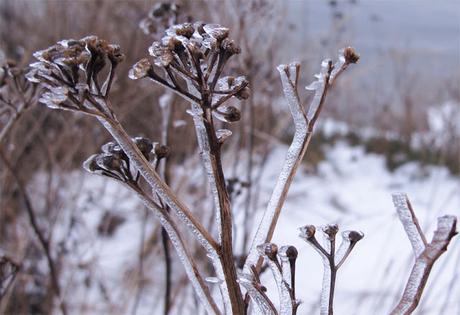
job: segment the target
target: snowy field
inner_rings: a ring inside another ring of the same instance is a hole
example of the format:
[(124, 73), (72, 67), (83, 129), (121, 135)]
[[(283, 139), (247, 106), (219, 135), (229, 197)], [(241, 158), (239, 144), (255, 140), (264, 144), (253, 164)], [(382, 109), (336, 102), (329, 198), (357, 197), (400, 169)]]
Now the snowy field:
[[(450, 175), (446, 169), (439, 167), (421, 167), (415, 163), (406, 164), (392, 173), (387, 170), (383, 156), (365, 153), (361, 146), (352, 147), (344, 142), (339, 142), (326, 149), (326, 159), (320, 163), (316, 175), (307, 174), (305, 169), (300, 168), (292, 186), (275, 233), (274, 242), (281, 246), (289, 244), (297, 247), (300, 253), (297, 263), (297, 295), (303, 302), (299, 309), (299, 314), (312, 314), (318, 312), (322, 273), (322, 262), (318, 254), (298, 237), (298, 227), (308, 224), (321, 225), (336, 222), (342, 230), (353, 229), (362, 231), (366, 236), (357, 246), (338, 274), (335, 305), (337, 314), (387, 314), (399, 295), (408, 276), (413, 257), (410, 244), (392, 206), (391, 193), (400, 191), (407, 192), (423, 228), (430, 238), (436, 223), (436, 217), (446, 214), (460, 215), (460, 179)], [(79, 311), (88, 314), (99, 314), (106, 311), (107, 302), (113, 306), (112, 314), (125, 314), (131, 312), (137, 285), (136, 272), (140, 240), (145, 214), (139, 203), (124, 187), (99, 177), (74, 173), (68, 176), (68, 189), (61, 189), (69, 194), (78, 191), (77, 195), (69, 199), (75, 202), (63, 215), (62, 222), (72, 222), (69, 218), (75, 213), (81, 214), (82, 221), (74, 223), (71, 234), (66, 237), (67, 246), (74, 252), (71, 270), (82, 270), (65, 276), (68, 282), (81, 285), (70, 285), (64, 290), (71, 305), (87, 305)], [(455, 280), (459, 277), (460, 247), (458, 239), (454, 239), (451, 249), (436, 263), (417, 314), (460, 314), (460, 284)], [(137, 314), (160, 314), (162, 305), (159, 301), (163, 279), (163, 259), (160, 252), (145, 261), (144, 268), (147, 279), (157, 285), (144, 288)], [(262, 185), (259, 208), (257, 214), (261, 215), (282, 164), (287, 147), (278, 147), (271, 154), (261, 181)], [(126, 218), (112, 236), (102, 237), (97, 232), (99, 222), (107, 209)], [(266, 272), (261, 279), (269, 289), (270, 295), (276, 300), (276, 287), (271, 281), (271, 272)], [(158, 226), (147, 224), (146, 236)], [(236, 216), (236, 223), (241, 225), (241, 218)], [(68, 231), (67, 225), (61, 231)], [(155, 220), (152, 215), (147, 220)], [(182, 268), (178, 263), (174, 268)]]

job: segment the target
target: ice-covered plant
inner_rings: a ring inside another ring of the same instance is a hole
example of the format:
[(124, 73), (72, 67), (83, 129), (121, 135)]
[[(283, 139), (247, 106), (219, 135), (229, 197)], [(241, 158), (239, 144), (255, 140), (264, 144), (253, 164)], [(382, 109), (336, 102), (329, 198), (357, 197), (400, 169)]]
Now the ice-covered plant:
[[(153, 43), (149, 50), (153, 58), (153, 64), (146, 58), (135, 64), (128, 75), (133, 79), (148, 78), (173, 91), (191, 103), (191, 107), (188, 111), (193, 117), (201, 155), (208, 175), (215, 206), (218, 235), (216, 240), (203, 226), (160, 177), (146, 155), (126, 132), (118, 121), (110, 106), (109, 95), (116, 67), (123, 59), (120, 48), (94, 36), (90, 36), (79, 40), (64, 40), (43, 51), (35, 53), (38, 62), (31, 64), (32, 69), (28, 76), (30, 81), (43, 83), (44, 92), (39, 100), (52, 108), (82, 112), (96, 117), (108, 130), (117, 142), (116, 146), (104, 145), (103, 154), (91, 157), (86, 164), (87, 169), (121, 180), (137, 193), (146, 205), (155, 212), (168, 233), (205, 308), (211, 313), (221, 313), (202, 277), (197, 271), (192, 255), (188, 252), (177, 227), (163, 206), (168, 206), (190, 231), (207, 252), (214, 267), (222, 295), (226, 312), (241, 315), (246, 309), (235, 266), (232, 245), (232, 217), (229, 198), (221, 162), (221, 145), (231, 133), (227, 130), (215, 130), (214, 118), (227, 122), (236, 122), (241, 115), (236, 106), (226, 104), (230, 98), (247, 98), (249, 94), (248, 81), (243, 77), (223, 76), (224, 68), (229, 59), (241, 51), (236, 43), (228, 38), (230, 30), (219, 25), (199, 23), (192, 24), (186, 23), (169, 28), (161, 40)], [(308, 144), (314, 124), (324, 103), (326, 93), (335, 78), (351, 61), (342, 56), (336, 69), (330, 61), (325, 62), (315, 84), (316, 94), (307, 119), (300, 104), (296, 89), (299, 65), (281, 66), (280, 71), (288, 102), (298, 128), (290, 151), (298, 151), (295, 155), (288, 153), (287, 170), (280, 178), (278, 185), (287, 188)], [(131, 167), (140, 174), (154, 191), (155, 195), (151, 196), (136, 184), (138, 178), (131, 171)], [(277, 215), (269, 219), (269, 230), (274, 228)], [(278, 214), (285, 197), (285, 192), (275, 209)], [(253, 266), (251, 254), (248, 259), (248, 266)], [(272, 235), (263, 235), (268, 242)], [(278, 196), (278, 189), (273, 195)]]
[[(193, 119), (201, 159), (207, 175), (214, 205), (217, 235), (206, 229), (196, 216), (168, 185), (157, 170), (158, 161), (167, 153), (165, 149), (144, 138), (129, 136), (117, 118), (110, 103), (110, 89), (113, 84), (116, 66), (124, 59), (119, 47), (93, 36), (77, 40), (65, 40), (34, 54), (38, 62), (31, 64), (32, 69), (28, 76), (30, 81), (40, 83), (43, 87), (41, 102), (52, 108), (80, 112), (96, 117), (110, 133), (115, 141), (104, 145), (99, 153), (90, 157), (85, 163), (85, 168), (91, 172), (106, 176), (120, 181), (130, 188), (157, 217), (167, 233), (203, 307), (209, 314), (245, 314), (250, 311), (259, 314), (295, 314), (299, 305), (295, 292), (295, 269), (297, 250), (291, 246), (277, 247), (271, 239), (291, 183), (310, 142), (317, 120), (325, 104), (326, 96), (340, 74), (351, 64), (357, 62), (359, 57), (353, 48), (346, 48), (340, 52), (338, 61), (324, 60), (316, 80), (306, 88), (314, 93), (311, 104), (305, 110), (297, 90), (300, 66), (296, 63), (278, 66), (285, 97), (294, 122), (295, 133), (279, 177), (257, 230), (242, 271), (237, 272), (232, 244), (233, 225), (230, 198), (222, 163), (222, 147), (231, 133), (228, 129), (218, 129), (216, 119), (222, 121), (218, 125), (237, 122), (242, 114), (232, 99), (245, 99), (250, 96), (249, 83), (244, 76), (226, 75), (226, 65), (233, 56), (240, 53), (240, 48), (229, 36), (229, 29), (219, 25), (198, 22), (178, 24), (167, 28), (163, 37), (149, 47), (151, 57), (142, 59), (131, 68), (128, 76), (132, 79), (147, 79), (168, 89), (190, 103), (190, 108), (186, 110)], [(342, 245), (335, 251), (335, 238), (338, 228), (330, 224), (324, 231), (327, 236), (326, 248), (316, 243), (313, 226), (302, 228), (302, 236), (320, 252), (325, 262), (325, 285), (323, 289), (322, 314), (332, 314), (332, 308), (335, 274), (362, 235), (357, 232), (344, 232)], [(207, 254), (215, 272), (211, 277), (206, 277), (200, 272), (194, 257), (185, 241), (186, 237), (179, 224), (186, 228)], [(265, 259), (277, 283), (280, 302), (279, 308), (269, 299), (259, 277)], [(219, 305), (208, 284), (217, 284), (223, 303)]]

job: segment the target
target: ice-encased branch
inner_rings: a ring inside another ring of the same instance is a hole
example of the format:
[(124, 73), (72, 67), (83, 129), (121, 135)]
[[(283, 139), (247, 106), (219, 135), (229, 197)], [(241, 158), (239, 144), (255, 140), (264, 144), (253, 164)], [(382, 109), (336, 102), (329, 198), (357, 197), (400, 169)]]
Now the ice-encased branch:
[(258, 246), (259, 254), (264, 257), (268, 265), (271, 270), (278, 289), (280, 304), (280, 308), (279, 315), (292, 315), (296, 314), (298, 303), (295, 297), (295, 261), (297, 257), (297, 250), (292, 246), (284, 246), (279, 250), (275, 244), (271, 243), (267, 243)]
[(207, 286), (199, 272), (196, 264), (191, 253), (189, 251), (175, 223), (171, 218), (168, 212), (167, 212), (154, 202), (153, 200), (137, 189), (130, 187), (142, 201), (146, 207), (154, 213), (167, 233), (171, 242), (173, 245), (191, 283), (194, 288), (197, 295), (208, 314), (221, 314), (221, 313), (214, 300)]
[(419, 223), (408, 198), (406, 194), (402, 193), (397, 193), (392, 195), (393, 203), (397, 212), (399, 218), (411, 243), (412, 247), (414, 251), (414, 255), (417, 257), (423, 252), (427, 245), (427, 242)]
[(279, 315), (275, 307), (271, 301), (265, 293), (265, 289), (259, 282), (255, 280), (257, 276), (253, 274), (248, 274), (243, 273), (239, 277), (238, 281), (246, 290), (251, 299), (254, 303), (252, 304), (254, 308), (253, 311), (254, 315)]
[(358, 62), (359, 57), (353, 49), (349, 47), (340, 51), (339, 60), (334, 67), (329, 61), (323, 62), (321, 74), (317, 75), (318, 80), (313, 83), (309, 86), (309, 90), (315, 90), (315, 95), (309, 108), (309, 114), (307, 115), (300, 101), (299, 95), (297, 90), (300, 66), (297, 62), (289, 65), (280, 65), (278, 68), (280, 75), (284, 95), (294, 121), (295, 132), (293, 139), (286, 156), (285, 161), (268, 204), (255, 235), (244, 266), (244, 271), (248, 274), (250, 266), (254, 265), (260, 268), (261, 261), (257, 251), (257, 246), (270, 241), (274, 232), (280, 213), (287, 196), (290, 185), (308, 147), (316, 121), (323, 107), (328, 89), (341, 73), (347, 68), (349, 64)]
[(363, 233), (355, 231), (344, 231), (342, 234), (342, 242), (337, 251), (336, 250), (336, 235), (338, 232), (338, 226), (334, 224), (322, 227), (321, 230), (325, 239), (325, 246), (323, 247), (318, 241), (315, 236), (316, 231), (316, 227), (312, 225), (307, 225), (300, 228), (300, 234), (299, 236), (312, 246), (320, 255), (323, 261), (324, 270), (320, 303), (320, 315), (333, 315), (333, 303), (337, 272), (356, 244), (359, 241), (364, 237)]
[(406, 195), (399, 193), (393, 195), (394, 204), (402, 223), (414, 250), (415, 260), (408, 280), (402, 295), (401, 299), (391, 313), (391, 315), (407, 315), (412, 313), (418, 305), (427, 282), (430, 273), (435, 262), (446, 250), (453, 237), (457, 234), (456, 228), (457, 218), (451, 215), (446, 215), (438, 218), (437, 227), (431, 242), (427, 243), (424, 235), (419, 226), (418, 221)]

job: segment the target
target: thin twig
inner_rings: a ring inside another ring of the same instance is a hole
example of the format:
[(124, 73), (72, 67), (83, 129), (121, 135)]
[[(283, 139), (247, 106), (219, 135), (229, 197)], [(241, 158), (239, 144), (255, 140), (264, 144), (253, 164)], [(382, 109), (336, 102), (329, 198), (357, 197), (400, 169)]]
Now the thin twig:
[(43, 233), (38, 226), (37, 218), (35, 214), (36, 212), (33, 207), (25, 187), (11, 164), (0, 147), (0, 157), (13, 178), (18, 188), (20, 194), (23, 199), (27, 214), (33, 231), (36, 236), (43, 251), (44, 252), (50, 273), (51, 280), (55, 295), (59, 303), (60, 310), (64, 315), (68, 314), (67, 311), (66, 305), (61, 294), (61, 290), (59, 282), (58, 273), (56, 265), (52, 257), (50, 245), (49, 240), (45, 237)]

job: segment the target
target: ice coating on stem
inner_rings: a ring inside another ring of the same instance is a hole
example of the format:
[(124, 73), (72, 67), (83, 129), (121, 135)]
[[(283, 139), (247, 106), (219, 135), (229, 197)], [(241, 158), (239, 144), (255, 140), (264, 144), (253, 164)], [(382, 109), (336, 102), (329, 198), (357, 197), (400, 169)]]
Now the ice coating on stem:
[(259, 284), (255, 283), (250, 275), (242, 274), (239, 279), (239, 283), (244, 287), (254, 303), (253, 304), (254, 308), (253, 313), (256, 315), (277, 315), (277, 312), (274, 306), (266, 295), (262, 290)]
[[(292, 315), (294, 310), (295, 301), (291, 295), (290, 288), (289, 284), (285, 280), (282, 268), (286, 268), (290, 270), (290, 266), (280, 264), (277, 257), (278, 251), (276, 247), (276, 252), (273, 250), (269, 250), (275, 245), (271, 243), (268, 243), (257, 246), (260, 255), (264, 257), (270, 268), (272, 272), (276, 285), (277, 285), (280, 302), (280, 315)], [(290, 271), (289, 273), (289, 281), (290, 283)]]
[(322, 61), (321, 65), (321, 69), (320, 73), (316, 75), (317, 78), (318, 79), (305, 88), (308, 90), (315, 91), (313, 99), (309, 107), (307, 115), (308, 119), (312, 120), (312, 118), (318, 110), (326, 88), (329, 81), (329, 76), (332, 69), (332, 61), (329, 59), (327, 59)]
[(394, 204), (403, 225), (414, 250), (415, 261), (401, 299), (390, 315), (403, 315), (410, 314), (415, 310), (419, 303), (433, 266), (439, 257), (445, 252), (453, 237), (457, 234), (456, 227), (457, 219), (455, 216), (447, 215), (438, 218), (437, 227), (431, 242), (427, 243), (424, 235), (420, 228), (416, 215), (406, 195), (401, 193), (393, 195)]
[(354, 231), (346, 231), (342, 234), (344, 239), (338, 251), (335, 250), (336, 244), (336, 235), (338, 232), (338, 226), (334, 224), (330, 225), (326, 225), (320, 229), (323, 235), (325, 241), (324, 246), (319, 243), (315, 237), (316, 229), (314, 225), (307, 225), (300, 228), (300, 237), (313, 247), (320, 255), (323, 261), (324, 269), (321, 297), (320, 314), (323, 315), (333, 315), (333, 303), (335, 286), (337, 270), (338, 270), (357, 242), (362, 239), (363, 235), (362, 233)]
[(158, 218), (161, 224), (168, 234), (170, 240), (175, 249), (180, 261), (184, 267), (187, 275), (191, 282), (200, 300), (208, 314), (221, 314), (217, 306), (211, 296), (211, 294), (207, 286), (201, 276), (193, 259), (193, 255), (188, 252), (187, 248), (172, 220), (156, 206), (153, 201), (148, 199), (142, 194), (136, 191), (136, 193), (143, 202)]
[(423, 233), (413, 210), (409, 202), (406, 194), (402, 193), (396, 193), (392, 195), (394, 205), (397, 212), (400, 220), (403, 226), (410, 241), (416, 257), (418, 257), (424, 250), (426, 246), (427, 242)]
[(208, 253), (215, 253), (215, 244), (198, 221), (192, 217), (190, 211), (177, 199), (176, 199), (174, 194), (161, 180), (159, 176), (147, 161), (137, 147), (116, 121), (99, 118), (104, 127), (108, 130), (130, 159), (133, 165), (141, 174), (149, 184), (166, 204), (174, 211), (180, 220), (184, 222), (186, 226), (190, 229), (197, 239), (198, 241)]
[(257, 245), (270, 241), (278, 218), (294, 175), (305, 153), (310, 138), (306, 128), (308, 123), (297, 93), (296, 84), (298, 79), (299, 67), (299, 63), (294, 63), (290, 65), (281, 65), (278, 67), (285, 97), (292, 116), (294, 121), (295, 128), (295, 132), (293, 140), (288, 150), (286, 158), (281, 172), (276, 183), (268, 204), (257, 230), (244, 266), (244, 272), (249, 273), (250, 266), (256, 265), (259, 258), (257, 250)]

